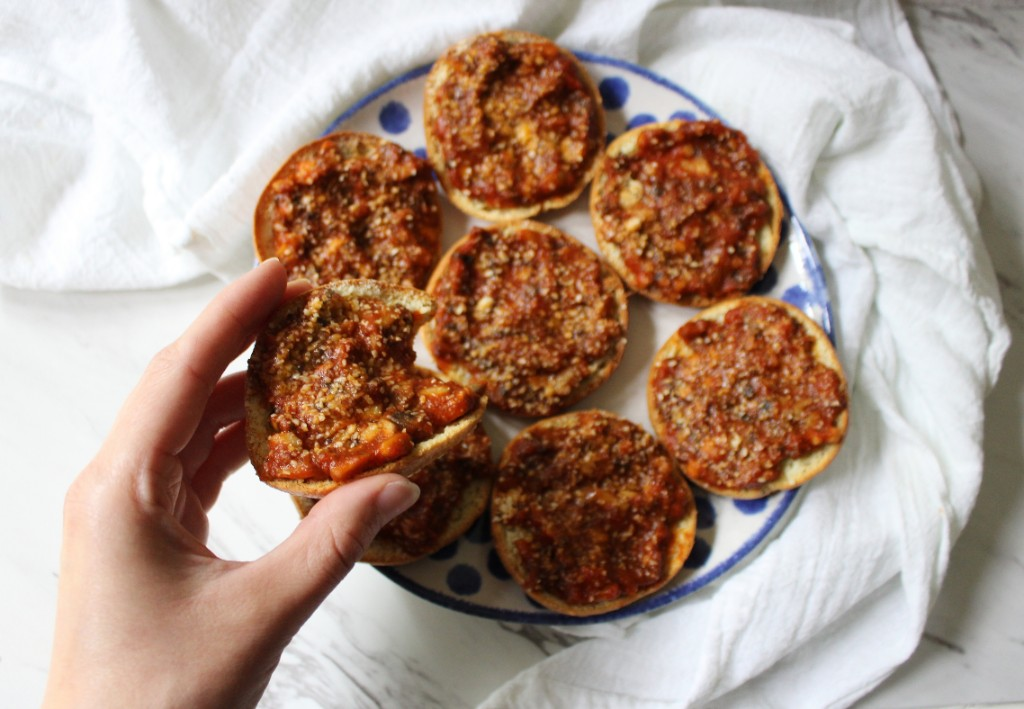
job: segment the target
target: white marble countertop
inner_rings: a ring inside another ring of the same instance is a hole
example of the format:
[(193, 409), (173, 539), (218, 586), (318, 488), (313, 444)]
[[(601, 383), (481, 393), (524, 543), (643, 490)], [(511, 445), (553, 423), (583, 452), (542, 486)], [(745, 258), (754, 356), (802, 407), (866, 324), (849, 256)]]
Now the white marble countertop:
[[(119, 405), (153, 352), (176, 335), (221, 286), (209, 278), (167, 291), (125, 294), (37, 293), (0, 289), (0, 374), (4, 396), (0, 433), (8, 491), (0, 506), (0, 706), (30, 706), (39, 702), (47, 673), (56, 588), (63, 492), (108, 428)], [(1024, 701), (1024, 564), (1020, 541), (1024, 536), (1024, 348), (1016, 341), (1009, 351), (1000, 380), (986, 405), (985, 472), (976, 508), (953, 552), (946, 581), (917, 652), (859, 706), (866, 707), (927, 707)], [(300, 698), (291, 682), (273, 682), (263, 703), (268, 707), (323, 706), (472, 706), (518, 672), (561, 648), (565, 639), (544, 627), (522, 628), (454, 613), (412, 596), (370, 568), (359, 567), (296, 639), (279, 672), (301, 676), (312, 655), (351, 658), (351, 664), (335, 668), (349, 678), (347, 694), (313, 676), (305, 677)], [(1015, 338), (1024, 333), (1024, 172), (1020, 159), (1024, 130), (1024, 5), (1014, 0), (975, 3), (916, 0), (905, 5), (914, 30), (959, 117), (967, 153), (980, 173), (986, 194), (981, 216), (984, 237), (998, 272), (1008, 320)], [(283, 537), (294, 523), (294, 512), (275, 493), (237, 475), (229, 481), (211, 520), (214, 550), (236, 558), (251, 558)], [(61, 443), (38, 452), (44, 420), (48, 431), (61, 430)], [(262, 519), (258, 529), (240, 527), (246, 519)], [(445, 638), (445, 653), (435, 652), (438, 637)]]

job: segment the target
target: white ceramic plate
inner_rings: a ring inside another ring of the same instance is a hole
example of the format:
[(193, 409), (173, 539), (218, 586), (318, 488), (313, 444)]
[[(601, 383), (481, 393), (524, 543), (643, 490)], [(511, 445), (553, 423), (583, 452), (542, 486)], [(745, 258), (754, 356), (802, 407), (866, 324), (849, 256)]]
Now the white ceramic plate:
[[(699, 510), (697, 543), (681, 574), (663, 590), (630, 606), (602, 616), (580, 619), (551, 612), (533, 603), (506, 572), (493, 549), (486, 518), (477, 523), (462, 539), (428, 558), (402, 567), (382, 568), (381, 572), (404, 588), (434, 603), (470, 614), (513, 622), (555, 624), (591, 624), (645, 613), (672, 603), (715, 581), (749, 557), (783, 527), (799, 491), (793, 490), (756, 501), (736, 501), (695, 491)], [(669, 80), (630, 63), (592, 54), (578, 54), (599, 87), (606, 110), (609, 139), (641, 123), (677, 118), (699, 119), (718, 117), (696, 97)], [(631, 297), (628, 343), (622, 363), (608, 382), (574, 408), (600, 408), (612, 411), (651, 430), (646, 403), (646, 376), (656, 349), (696, 311)], [(379, 134), (425, 157), (422, 109), (424, 82), (430, 67), (425, 65), (387, 83), (338, 116), (324, 133), (345, 129)], [(783, 299), (803, 309), (832, 336), (831, 310), (823, 274), (812, 244), (795, 216), (784, 219), (783, 240), (771, 268), (754, 292)], [(597, 250), (584, 195), (570, 207), (540, 217)], [(496, 459), (508, 441), (526, 422), (489, 410), (483, 422), (493, 440)], [(442, 249), (446, 249), (479, 221), (463, 215), (445, 201)], [(418, 361), (432, 367), (434, 361), (418, 342)]]

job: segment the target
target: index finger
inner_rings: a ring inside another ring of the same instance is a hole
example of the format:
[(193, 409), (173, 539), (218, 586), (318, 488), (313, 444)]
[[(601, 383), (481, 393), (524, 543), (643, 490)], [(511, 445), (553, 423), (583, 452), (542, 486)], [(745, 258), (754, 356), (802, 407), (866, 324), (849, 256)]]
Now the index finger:
[(127, 448), (121, 451), (134, 458), (155, 455), (177, 455), (191, 439), (214, 387), (228, 365), (249, 345), (258, 329), (284, 297), (287, 278), (283, 266), (275, 258), (264, 262), (225, 288), (215, 297), (181, 336), (155, 356), (121, 410), (111, 437)]

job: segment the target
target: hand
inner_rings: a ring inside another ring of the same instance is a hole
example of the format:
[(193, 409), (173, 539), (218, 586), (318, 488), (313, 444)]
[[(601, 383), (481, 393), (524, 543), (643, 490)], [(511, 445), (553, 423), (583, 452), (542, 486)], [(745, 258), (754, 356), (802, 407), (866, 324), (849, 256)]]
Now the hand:
[(284, 542), (258, 560), (244, 563), (219, 559), (205, 546), (209, 511), (227, 475), (247, 460), (244, 436), (244, 372), (221, 377), (227, 365), (248, 347), (258, 329), (277, 305), (304, 287), (286, 283), (284, 268), (271, 259), (223, 290), (179, 339), (156, 355), (123, 407), (99, 453), (71, 485), (66, 497), (55, 637), (45, 706), (255, 706), (265, 689), (286, 645), (316, 608), (351, 569), (382, 525), (414, 503), (419, 489), (400, 475), (375, 475), (346, 485), (324, 498)]

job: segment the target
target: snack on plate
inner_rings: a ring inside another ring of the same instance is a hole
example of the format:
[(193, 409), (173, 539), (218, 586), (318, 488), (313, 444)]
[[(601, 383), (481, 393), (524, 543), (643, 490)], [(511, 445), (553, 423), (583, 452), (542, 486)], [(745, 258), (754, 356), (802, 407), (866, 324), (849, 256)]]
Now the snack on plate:
[(649, 413), (654, 430), (691, 482), (711, 492), (737, 498), (759, 498), (776, 491), (798, 487), (823, 470), (834, 458), (843, 442), (848, 420), (846, 379), (831, 343), (819, 326), (800, 310), (783, 301), (748, 295), (711, 306), (681, 326), (660, 348), (651, 367), (648, 389)]
[(509, 224), (474, 228), (443, 256), (427, 288), (437, 303), (437, 315), (423, 327), (423, 337), (439, 369), (451, 378), (486, 395), (489, 405), (520, 416), (539, 417), (558, 412), (577, 402), (608, 379), (621, 360), (626, 341), (628, 314), (625, 290), (620, 280), (595, 252), (553, 226), (527, 220)]
[(490, 221), (508, 221), (533, 217), (541, 212), (566, 206), (579, 196), (592, 176), (605, 141), (604, 117), (598, 90), (580, 62), (569, 52), (546, 38), (520, 31), (500, 31), (474, 36), (449, 47), (433, 66), (427, 78), (424, 99), (424, 114), (427, 154), (451, 202), (464, 212)]
[(652, 435), (635, 424), (610, 413), (596, 410), (566, 414), (534, 423), (511, 440), (501, 457), (491, 505), (492, 540), (504, 566), (533, 600), (554, 611), (573, 616), (591, 616), (617, 610), (664, 587), (680, 570), (693, 547), (696, 530), (696, 508), (691, 491), (662, 446)]
[(261, 194), (254, 216), (254, 244), (260, 260), (278, 256), (292, 278), (305, 278), (316, 284), (346, 278), (361, 278), (423, 288), (440, 253), (441, 215), (437, 190), (429, 163), (394, 143), (368, 133), (336, 132), (303, 146), (286, 161)]
[[(421, 494), (416, 503), (382, 528), (362, 557), (363, 562), (379, 566), (409, 563), (436, 552), (462, 536), (485, 511), (488, 503), (495, 470), (491, 454), (491, 441), (482, 425), (477, 425), (465, 439), (436, 461), (408, 476), (420, 486)], [(292, 497), (303, 518), (318, 500), (310, 498)]]
[(434, 302), (422, 291), (368, 280), (332, 281), (290, 301), (277, 311), (257, 338), (249, 361), (246, 394), (246, 435), (251, 460), (261, 480), (274, 487), (300, 496), (321, 497), (347, 481), (375, 473), (390, 472), (409, 474), (438, 458), (462, 440), (482, 417), (485, 401), (473, 391), (414, 366), (413, 339), (417, 330), (434, 312)]
[(779, 244), (783, 205), (773, 176), (742, 133), (717, 121), (672, 121), (642, 125), (621, 135), (608, 146), (591, 188), (590, 207), (598, 247), (629, 288), (657, 301), (699, 307), (747, 293), (768, 270)]

